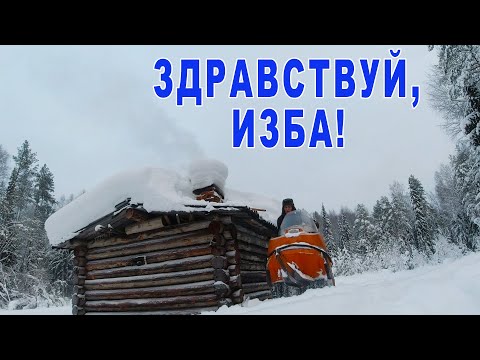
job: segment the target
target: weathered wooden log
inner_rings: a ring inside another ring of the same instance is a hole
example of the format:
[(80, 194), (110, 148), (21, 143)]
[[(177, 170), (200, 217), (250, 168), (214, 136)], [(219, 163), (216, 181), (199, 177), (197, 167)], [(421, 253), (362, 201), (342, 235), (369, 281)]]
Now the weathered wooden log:
[(223, 234), (222, 234), (226, 240), (227, 241), (233, 241), (237, 240), (236, 236), (234, 237), (231, 232), (232, 231), (226, 230), (225, 230)]
[(104, 279), (86, 280), (84, 285), (87, 291), (91, 290), (110, 289), (124, 289), (161, 286), (190, 283), (215, 279), (216, 273), (218, 271), (222, 272), (222, 270), (214, 270), (210, 268), (203, 269), (165, 273), (130, 277), (124, 277)]
[(218, 300), (215, 294), (206, 294), (204, 295), (182, 296), (170, 298), (135, 299), (87, 301), (85, 305), (85, 309), (87, 312), (94, 311), (126, 311), (130, 310), (137, 311), (147, 311), (152, 310), (189, 308), (193, 305), (198, 306), (211, 306), (218, 305)]
[[(137, 315), (197, 315), (205, 312), (209, 312), (218, 310), (219, 306), (215, 305), (216, 306), (193, 307), (180, 309), (176, 309), (149, 311), (150, 310), (142, 311), (109, 311), (103, 312), (101, 311), (89, 312), (84, 315), (132, 315), (136, 316)], [(219, 304), (220, 302), (223, 300), (219, 300)]]
[(74, 285), (73, 288), (73, 293), (80, 294), (84, 294), (85, 292), (85, 288), (82, 286), (78, 285)]
[(183, 271), (207, 268), (212, 268), (212, 263), (216, 257), (208, 253), (207, 255), (163, 261), (165, 262), (148, 264), (139, 266), (129, 266), (111, 269), (95, 270), (89, 271), (86, 278), (89, 280), (107, 278), (124, 277), (137, 276), (172, 272), (177, 271)]
[(167, 215), (164, 215), (162, 216), (164, 220), (166, 225), (168, 226), (175, 225), (170, 219), (171, 218)]
[(73, 273), (79, 275), (86, 275), (86, 268), (84, 267), (74, 266), (73, 269)]
[(277, 232), (274, 225), (270, 228), (266, 227), (255, 219), (249, 217), (241, 219), (242, 218), (237, 217), (234, 222), (238, 232), (246, 230), (250, 231), (252, 234), (267, 238), (269, 238), (277, 236)]
[(203, 230), (195, 233), (181, 234), (174, 235), (170, 237), (146, 240), (139, 243), (120, 245), (107, 248), (98, 248), (90, 250), (86, 257), (89, 260), (93, 260), (116, 257), (149, 252), (189, 246), (203, 244), (209, 244), (212, 239), (212, 235), (207, 233)]
[(259, 247), (267, 249), (268, 247), (268, 239), (257, 237), (259, 236), (253, 236), (249, 234), (243, 233), (239, 231), (238, 230), (237, 239), (239, 242), (241, 241), (248, 244), (259, 246)]
[(220, 247), (216, 246), (211, 246), (211, 253), (216, 256), (225, 256), (226, 252), (226, 250), (224, 246)]
[(222, 299), (223, 299), (231, 293), (231, 290), (229, 286), (222, 282), (218, 281), (214, 283), (215, 292), (217, 296), (217, 298)]
[(87, 247), (85, 246), (78, 246), (76, 247), (75, 247), (73, 251), (74, 251), (74, 255), (77, 257), (85, 257), (85, 256), (87, 253)]
[(249, 224), (236, 222), (235, 220), (234, 225), (237, 232), (238, 233), (242, 233), (249, 234), (253, 236), (261, 238), (265, 237), (264, 233), (259, 233), (256, 228), (258, 228), (256, 226), (252, 226)]
[(113, 253), (119, 250), (126, 249), (132, 249), (141, 248), (148, 245), (158, 243), (167, 244), (174, 241), (200, 237), (206, 237), (210, 240), (214, 239), (207, 229), (200, 229), (200, 230), (183, 233), (176, 234), (165, 236), (161, 236), (154, 238), (147, 239), (140, 241), (133, 242), (126, 244), (115, 244), (115, 245), (107, 243), (102, 247), (98, 247), (90, 249), (87, 256), (87, 260), (93, 257), (91, 255), (109, 252)]
[(76, 285), (83, 286), (85, 284), (86, 276), (82, 275), (73, 274), (72, 279), (73, 284)]
[(266, 271), (266, 264), (254, 263), (246, 261), (242, 261), (240, 264), (240, 267), (241, 271), (247, 270), (248, 271)]
[(222, 234), (224, 230), (224, 224), (220, 221), (214, 221), (216, 220), (212, 221), (211, 222), (208, 227), (209, 231), (213, 234)]
[(170, 249), (148, 253), (130, 255), (123, 257), (111, 258), (87, 261), (86, 268), (89, 273), (93, 270), (110, 269), (120, 267), (133, 266), (136, 262), (139, 256), (145, 257), (144, 261), (148, 264), (157, 263), (170, 260), (174, 260), (205, 255), (212, 254), (212, 249), (209, 243), (208, 244), (189, 246), (176, 249)]
[(228, 232), (232, 239), (236, 239), (237, 237), (237, 230), (235, 224), (231, 223), (225, 227), (224, 234)]
[[(182, 223), (182, 219), (180, 219), (180, 215), (177, 213), (171, 212), (167, 214), (165, 214), (163, 215), (164, 223), (166, 226), (174, 226), (178, 225)], [(186, 221), (185, 217), (181, 216), (184, 220), (185, 223)]]
[(235, 291), (242, 287), (242, 280), (241, 275), (237, 275), (229, 278), (229, 287), (234, 291)]
[(249, 293), (244, 296), (248, 296), (251, 300), (252, 299), (256, 298), (260, 300), (270, 299), (272, 298), (272, 294), (270, 290), (261, 290), (263, 291), (253, 292)]
[(241, 275), (243, 284), (251, 283), (255, 283), (266, 282), (266, 271), (242, 271)]
[(227, 267), (227, 258), (223, 256), (216, 256), (212, 258), (211, 263), (212, 267), (215, 269), (226, 269)]
[(231, 297), (233, 304), (239, 304), (243, 302), (244, 300), (244, 293), (243, 289), (239, 289), (235, 291), (231, 294)]
[[(118, 231), (122, 229), (126, 224), (129, 220), (125, 218), (126, 208), (122, 208), (122, 210), (117, 211), (114, 216), (108, 215), (104, 217), (95, 223), (96, 226), (90, 225), (80, 230), (76, 237), (80, 241), (89, 241), (97, 237), (100, 233), (102, 238), (108, 236), (109, 229), (115, 229)], [(104, 226), (101, 232), (97, 231), (98, 230), (97, 225)]]
[(248, 261), (254, 263), (266, 264), (266, 255), (264, 256), (262, 256), (258, 254), (248, 252), (240, 250), (239, 253), (241, 261)]
[(75, 315), (85, 315), (86, 312), (84, 308), (83, 307), (79, 307), (75, 305), (73, 305), (72, 308), (72, 314)]
[(236, 242), (232, 240), (227, 240), (225, 247), (227, 251), (230, 251), (235, 249), (236, 247), (240, 250), (246, 251), (250, 253), (257, 254), (261, 256), (266, 257), (267, 255), (267, 250), (266, 248), (250, 244), (243, 241), (238, 241)]
[(238, 243), (238, 247), (240, 251), (245, 251), (252, 254), (256, 254), (264, 258), (268, 257), (267, 256), (267, 248), (264, 248), (246, 243), (239, 239)]
[[(226, 253), (229, 266), (228, 267), (230, 278), (229, 285), (232, 291), (236, 291), (241, 288), (241, 278), (240, 273), (241, 273), (239, 265), (241, 260), (239, 251), (238, 250), (238, 242), (234, 239), (227, 241), (226, 245), (227, 249), (228, 249)], [(228, 228), (232, 228), (231, 224)]]
[(85, 239), (81, 239), (75, 238), (68, 241), (70, 245), (69, 248), (69, 250), (73, 251), (74, 248), (79, 247), (85, 247), (89, 244), (88, 243)]
[(254, 230), (243, 226), (239, 224), (235, 224), (235, 226), (237, 233), (237, 238), (240, 239), (240, 235), (243, 235), (245, 239), (255, 239), (260, 241), (259, 246), (268, 247), (268, 242), (270, 238), (270, 237), (265, 234), (263, 234), (263, 228), (261, 233), (260, 231), (259, 233), (257, 229)]
[(77, 294), (73, 294), (72, 297), (72, 305), (75, 305), (79, 307), (83, 307), (85, 305), (85, 301), (86, 301), (85, 295)]
[(136, 222), (143, 222), (149, 219), (150, 215), (145, 211), (132, 208), (128, 208), (130, 209), (127, 209), (125, 214), (125, 218)]
[(215, 220), (222, 222), (223, 226), (224, 224), (224, 229), (227, 227), (232, 225), (232, 220), (230, 215), (220, 214), (222, 215), (216, 215)]
[(130, 235), (129, 238), (133, 239), (142, 240), (161, 237), (170, 236), (177, 234), (193, 232), (204, 229), (208, 229), (210, 221), (202, 221), (194, 222), (190, 224), (180, 224), (168, 226), (159, 229), (147, 231), (137, 234)]
[(228, 266), (228, 269), (230, 277), (235, 276), (240, 274), (240, 267), (235, 264), (232, 264)]
[(226, 240), (225, 247), (224, 247), (226, 251), (235, 251), (237, 249), (235, 245), (235, 241), (233, 240)]
[(227, 241), (232, 240), (241, 241), (247, 245), (251, 245), (259, 247), (259, 248), (264, 249), (268, 248), (268, 240), (266, 240), (257, 236), (254, 236), (249, 234), (245, 234), (240, 231), (238, 231), (236, 237), (231, 236), (229, 232), (225, 231), (223, 235)]
[(134, 234), (151, 230), (155, 230), (164, 227), (164, 220), (162, 216), (156, 218), (145, 221), (125, 227), (125, 233), (128, 235)]
[(245, 294), (248, 294), (252, 292), (256, 292), (270, 289), (269, 285), (265, 282), (260, 282), (262, 283), (247, 283), (243, 284), (243, 289)]
[(229, 265), (232, 264), (240, 264), (241, 258), (240, 254), (238, 251), (234, 251), (234, 250), (232, 251), (227, 251), (226, 254), (227, 260)]
[(228, 298), (224, 298), (224, 299), (219, 300), (219, 306), (225, 306), (230, 307), (233, 303), (232, 299)]
[(214, 246), (219, 247), (224, 247), (226, 242), (226, 240), (222, 234), (214, 234), (213, 237), (213, 241), (212, 241)]
[(99, 290), (93, 290), (85, 292), (85, 296), (88, 301), (93, 300), (111, 300), (134, 299), (156, 298), (184, 296), (206, 294), (216, 294), (217, 298), (222, 298), (229, 293), (229, 289), (227, 285), (221, 282), (215, 282), (213, 280), (199, 282), (167, 286), (152, 287), (131, 289)]
[(76, 266), (81, 267), (85, 267), (87, 262), (87, 259), (84, 257), (74, 257), (73, 261), (73, 265)]
[(222, 269), (215, 269), (214, 272), (214, 280), (223, 282), (226, 284), (228, 284), (230, 276), (229, 275), (228, 270)]
[(89, 249), (94, 248), (127, 244), (143, 241), (147, 239), (165, 237), (183, 233), (193, 232), (204, 229), (207, 229), (211, 221), (199, 221), (188, 224), (183, 224), (174, 226), (166, 227), (160, 229), (145, 231), (139, 234), (133, 234), (126, 237), (114, 237), (106, 239), (102, 239), (96, 240), (92, 242), (88, 242), (87, 245)]

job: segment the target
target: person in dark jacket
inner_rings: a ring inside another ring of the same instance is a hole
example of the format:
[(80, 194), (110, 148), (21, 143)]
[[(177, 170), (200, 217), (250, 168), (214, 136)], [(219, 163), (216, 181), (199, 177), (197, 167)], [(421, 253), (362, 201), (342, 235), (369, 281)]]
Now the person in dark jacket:
[(287, 198), (282, 201), (282, 214), (278, 217), (277, 222), (277, 228), (279, 229), (284, 218), (286, 214), (292, 211), (296, 210), (293, 200), (294, 199), (288, 198)]

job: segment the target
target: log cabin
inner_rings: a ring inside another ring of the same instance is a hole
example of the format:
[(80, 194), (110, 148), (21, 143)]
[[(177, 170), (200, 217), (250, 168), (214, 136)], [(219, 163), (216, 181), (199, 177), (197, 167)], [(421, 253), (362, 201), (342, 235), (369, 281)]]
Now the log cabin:
[(213, 185), (192, 191), (200, 205), (188, 205), (189, 211), (146, 211), (141, 203), (133, 203), (130, 197), (112, 207), (111, 212), (92, 222), (76, 232), (75, 236), (55, 245), (56, 248), (69, 249), (74, 252), (74, 293), (72, 297), (72, 311), (73, 315), (140, 314), (198, 314), (204, 311), (215, 311), (221, 307), (242, 303), (247, 299), (267, 299), (272, 297), (266, 276), (266, 265), (268, 241), (277, 234), (277, 226), (258, 215), (261, 210), (245, 206), (234, 206), (223, 204), (223, 191)]

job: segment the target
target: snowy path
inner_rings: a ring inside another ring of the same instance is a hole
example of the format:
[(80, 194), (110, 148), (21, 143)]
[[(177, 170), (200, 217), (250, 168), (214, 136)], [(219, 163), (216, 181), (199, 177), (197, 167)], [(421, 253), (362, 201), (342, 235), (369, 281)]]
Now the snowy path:
[(71, 315), (72, 308), (70, 304), (67, 306), (58, 307), (42, 308), (31, 309), (21, 310), (0, 310), (0, 315)]
[[(441, 265), (427, 266), (408, 271), (393, 273), (386, 271), (336, 278), (337, 287), (310, 290), (299, 296), (288, 298), (266, 300), (262, 302), (255, 300), (250, 301), (242, 306), (222, 307), (216, 312), (207, 312), (206, 315), (222, 315), (249, 314), (256, 315), (283, 314), (287, 315), (300, 314), (442, 314), (480, 314), (480, 254), (472, 254), (456, 260), (450, 260)], [(64, 307), (10, 311), (0, 310), (0, 315), (18, 314), (25, 315), (39, 314), (52, 315), (71, 315), (71, 306)]]
[(394, 273), (387, 271), (336, 278), (336, 287), (310, 290), (299, 296), (292, 298), (275, 299), (263, 301), (252, 301), (243, 306), (223, 307), (213, 314), (349, 314), (480, 314), (480, 254), (472, 254), (456, 260), (439, 265), (422, 267), (409, 271)]

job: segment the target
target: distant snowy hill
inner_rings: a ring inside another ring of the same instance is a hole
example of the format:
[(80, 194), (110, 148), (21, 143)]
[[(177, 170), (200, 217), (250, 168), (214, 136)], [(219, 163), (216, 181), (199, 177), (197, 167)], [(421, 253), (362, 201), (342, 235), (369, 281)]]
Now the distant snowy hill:
[[(360, 274), (346, 277), (342, 276), (337, 277), (335, 287), (310, 290), (299, 296), (261, 301), (255, 300), (247, 301), (242, 305), (221, 308), (215, 312), (206, 312), (205, 315), (249, 315), (336, 314), (341, 315), (348, 314), (435, 314), (442, 315), (453, 314), (480, 315), (480, 254), (475, 253), (437, 265), (429, 265), (410, 270), (393, 273), (386, 270), (381, 272)], [(71, 313), (71, 307), (8, 311), (0, 310), (0, 315), (23, 314), (67, 315)]]

